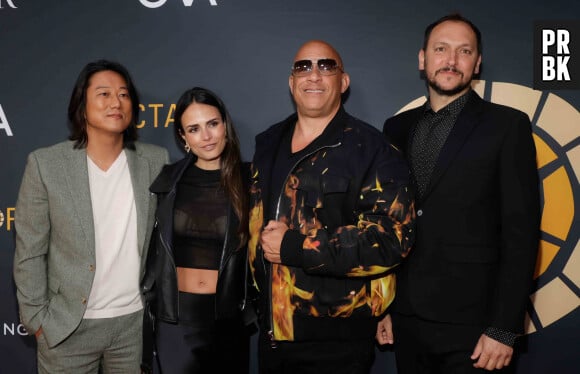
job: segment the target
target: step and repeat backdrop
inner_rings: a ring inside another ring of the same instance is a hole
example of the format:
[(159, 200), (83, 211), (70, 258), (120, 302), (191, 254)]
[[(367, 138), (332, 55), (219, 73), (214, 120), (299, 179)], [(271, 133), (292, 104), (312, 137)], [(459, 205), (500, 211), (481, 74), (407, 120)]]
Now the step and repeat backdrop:
[[(580, 275), (580, 189), (577, 178), (580, 172), (580, 93), (577, 61), (580, 57), (580, 3), (567, 0), (462, 1), (298, 0), (62, 0), (56, 1), (0, 0), (0, 373), (36, 373), (34, 340), (19, 323), (12, 273), (15, 203), (28, 152), (67, 138), (66, 112), (71, 90), (78, 73), (87, 62), (102, 58), (119, 61), (129, 69), (141, 94), (140, 139), (167, 147), (174, 161), (183, 155), (173, 140), (173, 114), (176, 100), (183, 91), (194, 86), (208, 87), (224, 98), (239, 132), (244, 160), (251, 160), (255, 135), (294, 111), (288, 88), (289, 68), (297, 48), (308, 39), (323, 39), (333, 44), (341, 54), (352, 84), (345, 105), (349, 112), (381, 129), (385, 119), (403, 108), (423, 103), (426, 89), (417, 69), (417, 54), (421, 46), (425, 26), (441, 16), (456, 10), (472, 20), (483, 31), (483, 72), (473, 87), (487, 100), (516, 107), (529, 115), (534, 127), (543, 204), (540, 251), (527, 317), (527, 330), (516, 365), (518, 374), (577, 373), (580, 329), (579, 297)], [(396, 373), (393, 354), (388, 350), (378, 351), (373, 373)], [(251, 371), (257, 372), (254, 357)]]

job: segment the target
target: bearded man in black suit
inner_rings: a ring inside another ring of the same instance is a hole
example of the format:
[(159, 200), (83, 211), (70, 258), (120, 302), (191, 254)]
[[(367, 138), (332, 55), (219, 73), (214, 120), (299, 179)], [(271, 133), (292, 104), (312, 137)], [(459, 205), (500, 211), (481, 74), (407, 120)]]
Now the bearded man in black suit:
[(399, 374), (414, 373), (478, 373), (487, 370), (510, 370), (515, 338), (523, 332), (525, 311), (532, 282), (539, 237), (540, 205), (535, 150), (529, 117), (518, 110), (484, 101), (471, 88), (472, 77), (479, 73), (482, 57), (481, 34), (474, 24), (460, 15), (454, 14), (441, 18), (426, 28), (423, 48), (419, 51), (419, 66), (427, 82), (429, 98), (423, 106), (400, 114), (385, 121), (383, 132), (392, 143), (403, 151), (409, 163), (416, 192), (417, 228), (415, 246), (398, 272), (396, 298), (391, 314), (378, 324), (377, 339), (382, 344), (396, 342), (394, 346)]

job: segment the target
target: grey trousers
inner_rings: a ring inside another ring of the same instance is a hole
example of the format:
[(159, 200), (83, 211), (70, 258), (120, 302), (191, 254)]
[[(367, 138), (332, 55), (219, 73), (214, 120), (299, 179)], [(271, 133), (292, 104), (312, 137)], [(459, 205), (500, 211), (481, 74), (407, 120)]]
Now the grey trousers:
[(86, 374), (101, 373), (121, 373), (125, 374), (140, 373), (140, 365), (142, 349), (142, 328), (143, 310), (119, 317), (96, 319), (83, 319), (77, 329), (67, 338), (55, 347), (49, 348), (43, 334), (37, 338), (37, 357), (38, 373), (44, 374), (65, 373)]

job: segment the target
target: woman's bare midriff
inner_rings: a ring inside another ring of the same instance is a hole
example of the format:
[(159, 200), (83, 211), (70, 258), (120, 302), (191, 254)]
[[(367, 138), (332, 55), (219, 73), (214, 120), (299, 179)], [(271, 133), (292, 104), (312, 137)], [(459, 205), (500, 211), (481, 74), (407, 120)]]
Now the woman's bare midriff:
[(218, 275), (218, 270), (213, 270), (190, 268), (176, 267), (177, 272), (178, 290), (184, 292), (198, 294), (215, 294), (216, 290)]

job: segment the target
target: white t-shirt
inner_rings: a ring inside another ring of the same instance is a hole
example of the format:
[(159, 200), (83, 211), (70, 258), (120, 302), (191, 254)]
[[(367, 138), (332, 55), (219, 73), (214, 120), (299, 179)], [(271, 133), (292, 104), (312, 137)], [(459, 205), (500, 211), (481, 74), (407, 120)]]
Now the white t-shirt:
[(107, 171), (103, 171), (87, 156), (90, 189), (95, 233), (95, 251), (96, 255), (95, 274), (84, 317), (88, 319), (117, 317), (135, 312), (143, 308), (139, 288), (139, 280), (140, 258), (138, 247), (136, 209), (130, 172), (124, 150)]

